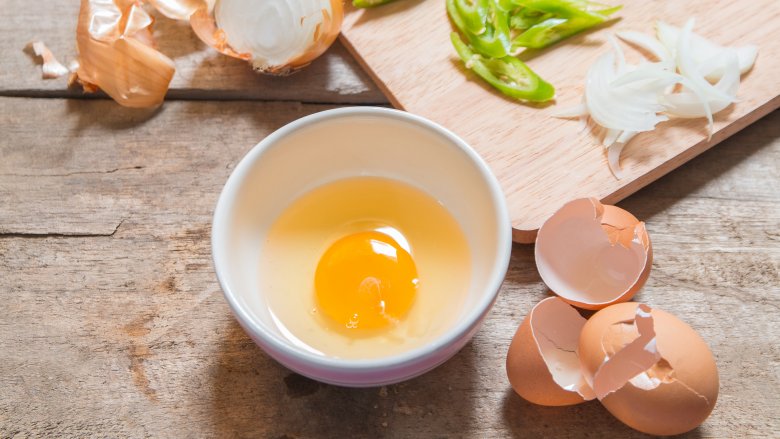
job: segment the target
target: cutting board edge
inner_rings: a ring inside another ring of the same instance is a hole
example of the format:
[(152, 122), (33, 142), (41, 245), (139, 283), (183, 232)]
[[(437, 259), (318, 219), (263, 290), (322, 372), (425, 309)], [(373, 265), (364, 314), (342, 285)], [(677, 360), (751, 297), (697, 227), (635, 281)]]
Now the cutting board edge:
[[(706, 151), (725, 140), (774, 111), (780, 108), (780, 95), (776, 95), (740, 118), (722, 128), (714, 133), (710, 141), (701, 141), (687, 149), (617, 190), (601, 198), (602, 202), (606, 204), (615, 204), (652, 183)], [(516, 225), (517, 222), (513, 221), (512, 230), (512, 241), (519, 244), (534, 244), (538, 230), (541, 224), (532, 228), (525, 228)]]
[(340, 33), (338, 38), (340, 43), (346, 48), (348, 52), (358, 64), (364, 72), (366, 72), (374, 83), (380, 90), (394, 108), (401, 110), (405, 110), (398, 100), (391, 91), (368, 64), (351, 43), (346, 35), (342, 32)]

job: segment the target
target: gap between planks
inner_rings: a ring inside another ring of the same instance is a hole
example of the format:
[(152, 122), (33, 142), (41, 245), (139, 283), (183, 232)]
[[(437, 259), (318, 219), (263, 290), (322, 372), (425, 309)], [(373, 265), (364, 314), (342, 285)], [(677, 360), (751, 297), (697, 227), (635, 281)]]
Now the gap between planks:
[[(234, 91), (199, 90), (193, 89), (179, 89), (169, 91), (164, 101), (233, 101), (295, 103), (317, 105), (362, 106), (374, 106), (391, 107), (390, 101), (373, 99), (351, 99), (351, 95), (341, 95), (345, 99), (335, 98), (331, 100), (276, 98), (266, 98), (250, 96)], [(56, 90), (34, 89), (20, 89), (18, 90), (0, 90), (0, 97), (15, 98), (58, 99), (91, 100), (111, 100), (108, 96), (101, 92), (93, 94), (85, 94), (78, 90), (68, 89)]]

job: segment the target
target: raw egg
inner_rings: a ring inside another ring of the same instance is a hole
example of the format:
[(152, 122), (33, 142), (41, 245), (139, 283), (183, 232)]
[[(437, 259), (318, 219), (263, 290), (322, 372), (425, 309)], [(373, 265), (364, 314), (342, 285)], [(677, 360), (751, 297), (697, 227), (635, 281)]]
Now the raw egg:
[(378, 329), (397, 322), (408, 313), (414, 301), (419, 280), (415, 263), (411, 255), (390, 236), (374, 231), (351, 234), (338, 240), (328, 248), (320, 260), (315, 275), (315, 289), (318, 307), (327, 317), (349, 329)]
[(604, 205), (594, 198), (585, 198), (569, 202), (550, 217), (539, 229), (535, 247), (535, 259), (539, 273), (546, 285), (564, 300), (580, 308), (595, 310), (616, 303), (630, 300), (647, 280), (652, 264), (652, 246), (644, 224), (627, 211), (614, 206)]
[(403, 182), (383, 177), (354, 177), (329, 182), (305, 192), (279, 213), (269, 230), (260, 255), (258, 275), (258, 300), (263, 300), (280, 336), (302, 349), (319, 355), (339, 358), (366, 359), (395, 355), (426, 345), (446, 331), (464, 312), (464, 304), (471, 285), (471, 254), (467, 240), (459, 224), (442, 203), (422, 190)]

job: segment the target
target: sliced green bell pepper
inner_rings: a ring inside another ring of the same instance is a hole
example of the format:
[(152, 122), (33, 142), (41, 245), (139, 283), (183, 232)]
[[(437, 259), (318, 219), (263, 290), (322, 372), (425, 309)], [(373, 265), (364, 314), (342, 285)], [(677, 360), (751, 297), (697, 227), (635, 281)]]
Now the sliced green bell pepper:
[[(462, 32), (476, 35), (480, 35), (487, 31), (488, 17), (490, 11), (489, 0), (452, 0), (452, 7), (454, 7), (454, 13), (460, 20), (462, 24)], [(448, 2), (448, 12), (450, 7)]]
[(379, 6), (393, 1), (395, 0), (353, 0), (352, 2), (353, 6), (360, 8), (369, 8)]
[(455, 25), (464, 35), (471, 46), (480, 53), (490, 57), (500, 58), (509, 55), (512, 46), (509, 25), (509, 13), (503, 10), (497, 5), (496, 0), (446, 0), (446, 6), (448, 14)]
[(454, 32), (451, 35), (451, 40), (459, 56), (464, 62), (466, 67), (488, 82), (492, 86), (507, 96), (517, 99), (534, 102), (543, 102), (551, 100), (555, 94), (554, 87), (545, 81), (520, 60), (512, 56), (506, 56), (498, 58), (490, 58), (474, 52), (468, 45), (463, 42), (458, 34)]
[[(598, 10), (590, 10), (589, 8), (594, 5), (605, 6), (580, 0), (512, 0), (525, 9), (544, 13), (546, 18), (528, 27), (512, 40), (512, 50), (522, 47), (538, 49), (546, 47), (575, 34), (595, 26), (607, 20), (609, 15), (620, 9), (621, 7), (608, 7)], [(518, 25), (525, 24), (518, 21)]]

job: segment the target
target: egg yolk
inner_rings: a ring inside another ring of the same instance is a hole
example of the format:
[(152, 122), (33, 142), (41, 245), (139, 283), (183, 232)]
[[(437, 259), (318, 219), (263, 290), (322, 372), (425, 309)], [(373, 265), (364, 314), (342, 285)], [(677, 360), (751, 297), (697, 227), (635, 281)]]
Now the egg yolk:
[(315, 292), (318, 309), (326, 316), (349, 329), (377, 329), (399, 320), (409, 311), (415, 298), (418, 282), (417, 270), (412, 256), (392, 238), (384, 233), (371, 231), (351, 234), (338, 240), (327, 249), (319, 261), (315, 275)]

